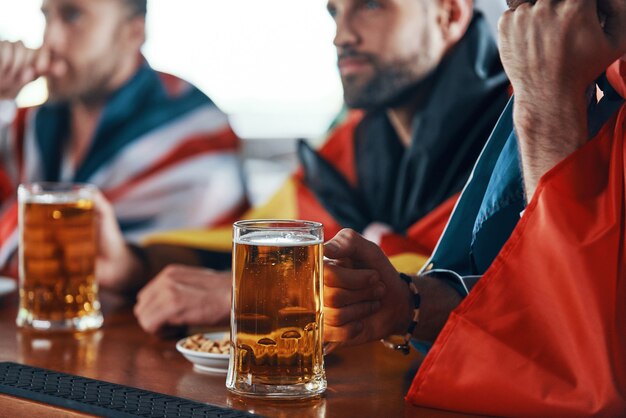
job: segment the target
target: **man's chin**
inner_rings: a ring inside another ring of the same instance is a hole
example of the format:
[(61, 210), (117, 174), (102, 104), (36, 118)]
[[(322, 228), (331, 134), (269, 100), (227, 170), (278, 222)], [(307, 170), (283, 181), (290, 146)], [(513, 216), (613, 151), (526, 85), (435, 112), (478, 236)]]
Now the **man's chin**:
[(48, 85), (48, 101), (57, 103), (60, 102), (69, 102), (77, 100), (81, 98), (81, 94), (74, 89), (64, 88), (57, 86), (52, 86)]
[(366, 98), (358, 97), (356, 98), (344, 95), (344, 102), (348, 108), (362, 110), (368, 112), (374, 111), (386, 108), (386, 102), (374, 100), (370, 98)]
[(57, 91), (54, 92), (49, 90), (48, 93), (48, 102), (54, 103), (65, 102), (69, 101), (70, 97), (62, 93), (56, 92)]
[(404, 105), (414, 99), (418, 94), (418, 89), (423, 90), (423, 85), (419, 84), (394, 89), (390, 88), (386, 89), (379, 89), (354, 91), (348, 92), (344, 90), (344, 102), (349, 108), (367, 111), (376, 111), (389, 108), (399, 107)]
[(347, 106), (352, 109), (371, 110), (377, 107), (377, 103), (373, 102), (371, 97), (366, 92), (368, 83), (361, 82), (357, 77), (342, 77), (342, 82), (344, 94), (344, 101)]
[(47, 82), (48, 100), (51, 101), (56, 102), (65, 100), (66, 95), (64, 90), (58, 83), (54, 83), (49, 80)]

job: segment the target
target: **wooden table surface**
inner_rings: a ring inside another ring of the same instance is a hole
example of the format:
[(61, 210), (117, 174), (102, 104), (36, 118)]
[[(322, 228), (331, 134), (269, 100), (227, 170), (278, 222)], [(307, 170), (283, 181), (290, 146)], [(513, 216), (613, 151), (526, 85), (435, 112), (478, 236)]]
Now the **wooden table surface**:
[[(17, 306), (17, 292), (0, 298), (0, 361), (10, 361), (135, 387), (217, 405), (253, 412), (268, 417), (361, 417), (424, 417), (460, 417), (465, 416), (448, 412), (414, 407), (405, 403), (403, 397), (421, 360), (416, 352), (408, 356), (386, 349), (379, 343), (336, 350), (325, 358), (325, 366), (329, 389), (320, 399), (300, 402), (289, 401), (285, 402), (246, 399), (230, 394), (225, 387), (225, 375), (214, 375), (195, 372), (191, 365), (175, 348), (175, 339), (159, 339), (142, 331), (132, 314), (132, 303), (110, 294), (101, 295), (105, 320), (103, 328), (97, 331), (83, 334), (49, 334), (20, 330), (15, 325)], [(0, 411), (9, 412), (11, 416), (78, 416), (56, 408), (0, 395)]]

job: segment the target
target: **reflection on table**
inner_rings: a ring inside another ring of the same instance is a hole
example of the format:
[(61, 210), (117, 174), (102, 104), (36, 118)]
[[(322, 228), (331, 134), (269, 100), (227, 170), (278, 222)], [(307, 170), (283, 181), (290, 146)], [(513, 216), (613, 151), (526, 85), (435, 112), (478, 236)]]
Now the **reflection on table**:
[[(232, 395), (225, 388), (225, 375), (195, 372), (193, 366), (176, 349), (176, 339), (161, 339), (147, 334), (140, 329), (132, 313), (133, 302), (104, 292), (102, 298), (105, 321), (102, 330), (86, 333), (47, 334), (18, 329), (15, 324), (17, 309), (17, 292), (0, 298), (0, 361), (12, 361), (125, 385), (231, 408), (252, 412), (269, 417), (308, 417), (315, 418), (356, 416), (367, 417), (461, 417), (457, 414), (409, 406), (403, 399), (422, 357), (415, 352), (408, 356), (386, 349), (379, 342), (362, 346), (338, 349), (324, 359), (329, 388), (320, 399), (282, 402), (245, 398)], [(32, 416), (44, 413), (52, 417), (56, 409), (0, 395), (0, 409), (16, 411), (23, 416)]]

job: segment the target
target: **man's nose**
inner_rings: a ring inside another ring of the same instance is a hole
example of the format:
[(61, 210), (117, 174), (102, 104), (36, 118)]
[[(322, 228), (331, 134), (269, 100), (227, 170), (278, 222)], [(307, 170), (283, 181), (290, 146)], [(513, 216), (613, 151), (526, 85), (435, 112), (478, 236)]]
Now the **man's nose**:
[(62, 51), (65, 47), (67, 40), (61, 25), (53, 21), (49, 21), (46, 25), (44, 33), (43, 46), (53, 51)]
[(333, 43), (338, 48), (349, 46), (353, 46), (359, 42), (360, 38), (357, 32), (354, 24), (351, 20), (350, 17), (342, 14), (338, 14), (335, 18), (336, 28), (336, 32), (335, 37)]

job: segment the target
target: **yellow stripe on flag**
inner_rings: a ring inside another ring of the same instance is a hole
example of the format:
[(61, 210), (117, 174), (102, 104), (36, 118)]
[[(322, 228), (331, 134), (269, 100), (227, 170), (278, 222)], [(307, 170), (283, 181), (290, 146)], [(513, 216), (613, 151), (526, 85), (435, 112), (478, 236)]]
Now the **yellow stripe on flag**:
[(423, 255), (415, 253), (402, 253), (389, 257), (389, 258), (393, 266), (400, 272), (407, 274), (415, 275), (422, 268), (429, 258)]
[[(228, 225), (204, 230), (199, 229), (193, 230), (176, 230), (163, 232), (150, 235), (143, 242), (144, 245), (151, 245), (160, 244), (175, 245), (198, 249), (223, 252), (230, 252), (232, 247), (232, 226)], [(296, 186), (293, 178), (290, 177), (267, 203), (257, 208), (253, 208), (243, 215), (241, 219), (294, 219), (297, 217), (296, 200)]]

